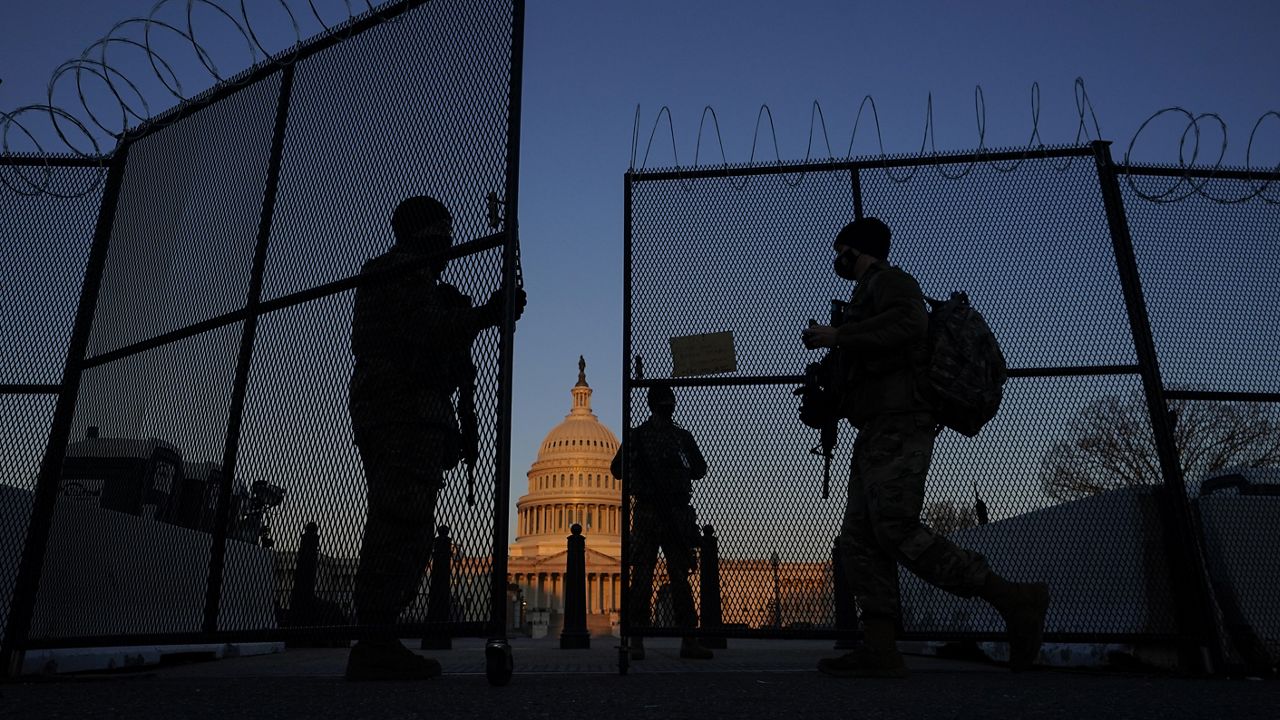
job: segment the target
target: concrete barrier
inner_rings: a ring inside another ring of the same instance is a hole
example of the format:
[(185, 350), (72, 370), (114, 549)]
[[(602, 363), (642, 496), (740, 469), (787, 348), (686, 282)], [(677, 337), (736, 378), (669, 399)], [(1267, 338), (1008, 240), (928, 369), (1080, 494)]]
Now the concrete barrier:
[[(1113, 491), (956, 532), (950, 536), (956, 543), (984, 554), (994, 570), (1013, 580), (1048, 582), (1052, 596), (1046, 626), (1047, 632), (1112, 633), (1172, 633), (1176, 630), (1167, 562), (1153, 488), (1141, 487)], [(903, 569), (900, 574), (905, 630), (923, 632), (1003, 632), (1004, 624), (998, 614), (982, 600), (958, 598), (933, 587)]]

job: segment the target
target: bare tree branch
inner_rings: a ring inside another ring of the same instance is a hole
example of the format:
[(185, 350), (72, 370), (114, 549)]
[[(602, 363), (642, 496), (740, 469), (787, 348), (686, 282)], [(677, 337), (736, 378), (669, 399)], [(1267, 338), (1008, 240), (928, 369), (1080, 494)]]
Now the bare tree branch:
[(942, 535), (950, 535), (956, 531), (977, 525), (977, 518), (973, 507), (965, 504), (958, 505), (950, 500), (941, 500), (926, 504), (922, 514), (922, 519), (924, 523), (936, 532)]
[[(1163, 482), (1145, 397), (1140, 391), (1123, 396), (1106, 396), (1084, 407), (1067, 424), (1067, 437), (1054, 443), (1041, 460), (1039, 479), (1046, 494), (1055, 499), (1068, 500), (1125, 487), (1159, 484)], [(1175, 418), (1174, 437), (1184, 478), (1199, 482), (1206, 475), (1235, 465), (1256, 467), (1280, 464), (1280, 420), (1273, 408), (1254, 403), (1216, 402), (1173, 400), (1168, 405)]]

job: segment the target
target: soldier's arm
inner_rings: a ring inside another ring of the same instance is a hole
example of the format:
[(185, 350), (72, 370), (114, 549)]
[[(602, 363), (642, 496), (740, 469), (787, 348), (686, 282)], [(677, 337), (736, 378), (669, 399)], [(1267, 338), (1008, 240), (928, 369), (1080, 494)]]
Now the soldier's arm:
[(691, 479), (698, 480), (705, 477), (708, 469), (706, 462), (692, 434), (685, 430), (682, 434), (682, 440), (685, 446), (685, 451), (690, 463)]
[(837, 347), (854, 351), (874, 351), (900, 347), (922, 339), (927, 335), (928, 319), (922, 294), (917, 283), (908, 274), (897, 272), (882, 272), (870, 289), (872, 293), (872, 303), (882, 311), (871, 317), (857, 322), (844, 323), (837, 330)]
[[(482, 320), (484, 324), (481, 329), (485, 327), (496, 327), (502, 324), (507, 304), (506, 292), (500, 288), (492, 293), (484, 305), (479, 308), (483, 312)], [(517, 287), (511, 301), (513, 313), (513, 318), (517, 321), (521, 318), (527, 303), (527, 296), (525, 290), (521, 287)]]
[(423, 314), (422, 321), (426, 329), (450, 335), (469, 347), (479, 333), (493, 324), (493, 311), (488, 305), (474, 306), (471, 298), (449, 283), (441, 283), (437, 289), (440, 301), (434, 308)]

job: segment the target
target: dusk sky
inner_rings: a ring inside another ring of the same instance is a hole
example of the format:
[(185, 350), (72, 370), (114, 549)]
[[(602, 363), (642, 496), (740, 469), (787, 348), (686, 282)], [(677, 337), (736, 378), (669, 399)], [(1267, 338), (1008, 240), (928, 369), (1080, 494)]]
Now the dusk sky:
[[(665, 123), (659, 126), (647, 166), (690, 165), (703, 107), (715, 107), (728, 162), (748, 161), (760, 105), (770, 106), (782, 160), (801, 160), (806, 155), (813, 101), (820, 102), (833, 156), (846, 156), (857, 108), (865, 95), (874, 97), (887, 153), (919, 152), (931, 92), (934, 140), (939, 150), (969, 150), (978, 146), (973, 87), (984, 88), (986, 147), (1023, 146), (1032, 134), (1031, 84), (1040, 83), (1039, 138), (1046, 144), (1074, 143), (1078, 133), (1073, 81), (1082, 76), (1102, 133), (1119, 162), (1138, 128), (1153, 113), (1170, 106), (1217, 114), (1228, 125), (1226, 163), (1243, 165), (1250, 132), (1263, 114), (1280, 108), (1274, 35), (1280, 24), (1280, 5), (1256, 0), (1139, 2), (811, 2), (613, 2), (530, 0), (527, 11), (522, 126), (520, 236), (529, 306), (517, 330), (512, 459), (512, 501), (526, 491), (525, 475), (543, 435), (568, 412), (578, 355), (585, 355), (595, 411), (616, 433), (621, 429), (623, 177), (631, 160), (633, 127), (639, 105), (639, 163), (661, 106), (671, 108), (678, 159)], [(10, 0), (0, 12), (0, 110), (43, 101), (48, 75), (127, 16), (146, 16), (154, 3), (147, 1)], [(1151, 125), (1136, 146), (1136, 160), (1176, 163), (1185, 119), (1171, 113)], [(1255, 167), (1271, 170), (1280, 162), (1280, 117), (1264, 121), (1251, 150)], [(852, 155), (879, 154), (873, 119), (864, 112)], [(1200, 158), (1215, 158), (1223, 137), (1216, 126), (1202, 125)], [(227, 51), (219, 66), (238, 71), (231, 41), (214, 34), (209, 47)], [(709, 122), (700, 149), (703, 164), (721, 161)], [(775, 158), (767, 124), (757, 139), (756, 160)], [(346, 14), (341, 1), (315, 3), (336, 22)], [(828, 155), (820, 134), (813, 141), (812, 156)], [(305, 36), (320, 28), (303, 17)], [(11, 135), (12, 150), (31, 150)], [(832, 238), (815, 236), (813, 242), (826, 248)]]

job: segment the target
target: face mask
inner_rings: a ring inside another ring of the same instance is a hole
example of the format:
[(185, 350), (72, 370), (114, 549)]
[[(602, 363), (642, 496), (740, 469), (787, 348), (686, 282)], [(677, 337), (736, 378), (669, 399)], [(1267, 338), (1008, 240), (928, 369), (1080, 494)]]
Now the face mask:
[(835, 273), (840, 277), (852, 281), (856, 281), (855, 266), (858, 257), (855, 253), (849, 252), (843, 252), (836, 257), (833, 264)]
[(674, 414), (675, 406), (674, 404), (659, 403), (650, 406), (651, 413), (656, 416), (668, 419), (672, 418)]

